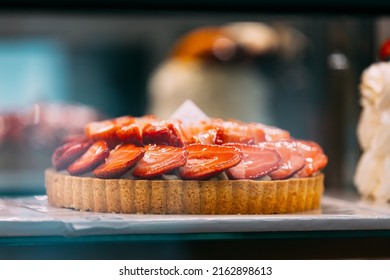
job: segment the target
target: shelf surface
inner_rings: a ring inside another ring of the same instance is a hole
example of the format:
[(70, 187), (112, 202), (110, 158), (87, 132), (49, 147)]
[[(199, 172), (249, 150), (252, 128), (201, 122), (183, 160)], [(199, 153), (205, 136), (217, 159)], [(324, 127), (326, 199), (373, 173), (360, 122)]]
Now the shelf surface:
[(320, 210), (294, 214), (270, 215), (162, 215), (120, 214), (83, 212), (67, 209), (49, 207), (46, 196), (27, 196), (25, 197), (1, 197), (0, 202), (0, 237), (27, 237), (60, 236), (66, 237), (132, 235), (145, 234), (174, 234), (178, 236), (182, 234), (204, 234), (265, 233), (304, 232), (309, 235), (318, 232), (344, 232), (375, 231), (390, 232), (390, 209), (387, 205), (375, 206), (360, 201), (352, 202), (324, 196)]

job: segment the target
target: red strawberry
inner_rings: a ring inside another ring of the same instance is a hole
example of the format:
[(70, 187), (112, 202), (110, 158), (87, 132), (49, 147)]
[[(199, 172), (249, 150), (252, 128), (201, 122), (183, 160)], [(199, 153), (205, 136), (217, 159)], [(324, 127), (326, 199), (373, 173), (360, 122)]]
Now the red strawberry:
[(259, 143), (259, 146), (265, 148), (272, 149), (278, 152), (282, 159), (282, 163), (278, 169), (270, 173), (269, 176), (274, 180), (286, 179), (292, 176), (304, 167), (306, 162), (304, 157), (290, 141), (285, 141), (272, 141)]
[(236, 165), (241, 161), (242, 155), (241, 151), (239, 149), (232, 146), (207, 145), (201, 144), (193, 144), (186, 147), (186, 149), (188, 152), (187, 161), (185, 165), (179, 168), (180, 174), (183, 179), (207, 179)]
[(295, 140), (290, 142), (301, 152), (304, 157), (306, 161), (304, 168), (296, 174), (300, 177), (307, 177), (311, 176), (322, 169), (327, 165), (328, 160), (327, 156), (323, 152), (322, 148), (316, 143), (312, 141)]
[(187, 142), (180, 126), (180, 123), (175, 121), (163, 121), (159, 122), (154, 122), (147, 124), (144, 128), (142, 132), (142, 139), (144, 144), (154, 144), (172, 146), (179, 147), (183, 147), (185, 144)]
[(141, 132), (137, 124), (130, 124), (119, 128), (116, 132), (117, 137), (119, 138), (122, 143), (131, 143), (138, 146), (142, 146), (142, 139)]
[(196, 134), (191, 137), (191, 143), (206, 144), (215, 144), (216, 139), (217, 135), (217, 129), (209, 129), (209, 130), (202, 132), (200, 132)]
[(253, 136), (249, 133), (248, 128), (247, 126), (241, 125), (231, 122), (225, 122), (222, 126), (217, 129), (217, 133), (215, 143), (221, 145), (221, 144), (230, 143), (235, 143), (254, 144), (255, 140)]
[(71, 164), (85, 152), (89, 147), (92, 143), (88, 140), (82, 139), (84, 140), (76, 140), (68, 142), (61, 146), (56, 149), (55, 150), (52, 156), (52, 163), (54, 167), (58, 170), (62, 170), (66, 168)]
[(112, 150), (109, 156), (106, 160), (106, 162), (96, 168), (93, 172), (96, 177), (105, 179), (110, 178), (118, 178), (125, 174), (134, 164), (143, 157), (145, 151), (142, 147), (138, 147), (132, 144), (126, 144), (121, 146), (117, 146), (114, 150)]
[(102, 140), (106, 141), (111, 149), (121, 143), (121, 142), (116, 133), (119, 128), (130, 124), (135, 122), (135, 118), (128, 116), (125, 116), (116, 118), (102, 121), (94, 122), (89, 123), (85, 126), (84, 131), (88, 138), (93, 141), (97, 141)]
[(274, 141), (290, 139), (291, 137), (289, 132), (285, 130), (275, 127), (259, 123), (251, 123), (247, 125), (252, 129), (258, 129), (263, 131), (265, 135), (264, 136), (264, 140), (260, 141), (256, 142), (259, 143), (265, 140), (266, 141)]
[(106, 142), (101, 140), (91, 145), (88, 150), (79, 158), (70, 165), (66, 170), (72, 175), (79, 175), (91, 171), (103, 162), (110, 154), (110, 150)]
[(227, 170), (227, 174), (229, 178), (234, 179), (254, 179), (262, 177), (266, 175), (279, 168), (281, 164), (281, 157), (276, 151), (269, 149), (265, 149), (258, 146), (254, 146), (242, 144), (229, 144), (229, 146), (233, 146), (240, 149), (243, 155), (241, 162), (237, 165)]
[(139, 160), (133, 171), (133, 175), (137, 177), (146, 178), (152, 178), (171, 171), (176, 168), (180, 167), (186, 163), (188, 153), (185, 149), (171, 146), (155, 145), (148, 145), (144, 147), (145, 151), (143, 158)]
[(224, 121), (220, 119), (212, 119), (210, 120), (204, 120), (197, 123), (196, 124), (192, 124), (186, 127), (187, 137), (189, 139), (189, 143), (208, 144), (215, 144), (218, 129), (221, 127)]
[(216, 144), (235, 143), (239, 143), (251, 145), (265, 140), (265, 135), (263, 130), (259, 127), (252, 125), (248, 125), (244, 123), (240, 123), (236, 121), (229, 121), (223, 123), (218, 129), (216, 140)]

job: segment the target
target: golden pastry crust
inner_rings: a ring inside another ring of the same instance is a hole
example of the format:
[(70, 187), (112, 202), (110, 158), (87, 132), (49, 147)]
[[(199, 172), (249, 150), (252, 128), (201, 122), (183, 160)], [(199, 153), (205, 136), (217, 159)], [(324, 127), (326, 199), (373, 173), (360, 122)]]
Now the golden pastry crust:
[(319, 209), (324, 188), (324, 175), (320, 174), (314, 177), (302, 178), (274, 181), (228, 180), (193, 181), (179, 180), (140, 180), (118, 179), (101, 179), (89, 177), (77, 177), (58, 172), (53, 169), (46, 169), (45, 174), (45, 183), (49, 204), (56, 207), (71, 208), (76, 210), (113, 213), (146, 214), (276, 214), (300, 212)]

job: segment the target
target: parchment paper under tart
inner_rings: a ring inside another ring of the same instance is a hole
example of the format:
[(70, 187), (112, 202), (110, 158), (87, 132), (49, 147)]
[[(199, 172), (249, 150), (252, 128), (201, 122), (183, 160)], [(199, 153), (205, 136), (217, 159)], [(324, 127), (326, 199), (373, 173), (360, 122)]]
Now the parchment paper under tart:
[(116, 213), (143, 214), (276, 214), (300, 212), (319, 209), (324, 188), (324, 175), (321, 173), (314, 177), (302, 178), (295, 178), (286, 180), (266, 181), (242, 180), (221, 180), (197, 181), (175, 180), (140, 180), (118, 179), (100, 179), (96, 178), (71, 176), (64, 173), (57, 172), (53, 169), (46, 169), (45, 174), (45, 183), (49, 204), (55, 207), (69, 208), (86, 211)]

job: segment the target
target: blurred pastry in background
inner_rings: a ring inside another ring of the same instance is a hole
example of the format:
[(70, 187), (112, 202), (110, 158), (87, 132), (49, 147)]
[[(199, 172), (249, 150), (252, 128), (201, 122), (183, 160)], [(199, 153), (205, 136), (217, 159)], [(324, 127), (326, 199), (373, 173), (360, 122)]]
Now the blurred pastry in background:
[[(83, 133), (84, 125), (89, 122), (101, 119), (104, 116), (96, 110), (90, 107), (78, 104), (60, 103), (41, 103), (34, 104), (22, 110), (8, 110), (0, 113), (0, 184), (1, 190), (12, 185), (27, 184), (31, 184), (42, 185), (43, 182), (34, 182), (34, 178), (40, 178), (36, 174), (41, 174), (43, 169), (51, 165), (51, 154), (57, 146), (65, 141), (70, 137), (76, 137)], [(27, 180), (23, 181), (24, 176)]]
[(390, 61), (390, 39), (383, 44), (379, 54), (381, 61), (372, 64), (362, 73), (360, 88), (360, 102), (362, 109), (357, 128), (357, 134), (362, 153), (355, 172), (354, 182), (360, 194), (365, 198), (379, 202), (390, 202)]
[(175, 45), (170, 55), (154, 72), (149, 82), (149, 98), (150, 104), (148, 112), (162, 118), (168, 118), (180, 104), (189, 99), (204, 110), (206, 114), (222, 118), (231, 118), (246, 121), (254, 121), (273, 124), (272, 109), (269, 105), (271, 89), (271, 82), (255, 67), (255, 61), (257, 57), (268, 56), (276, 54), (290, 56), (304, 45), (302, 38), (291, 42), (292, 33), (284, 29), (278, 30), (266, 24), (251, 22), (240, 22), (219, 26), (207, 26), (196, 29), (183, 36)]

